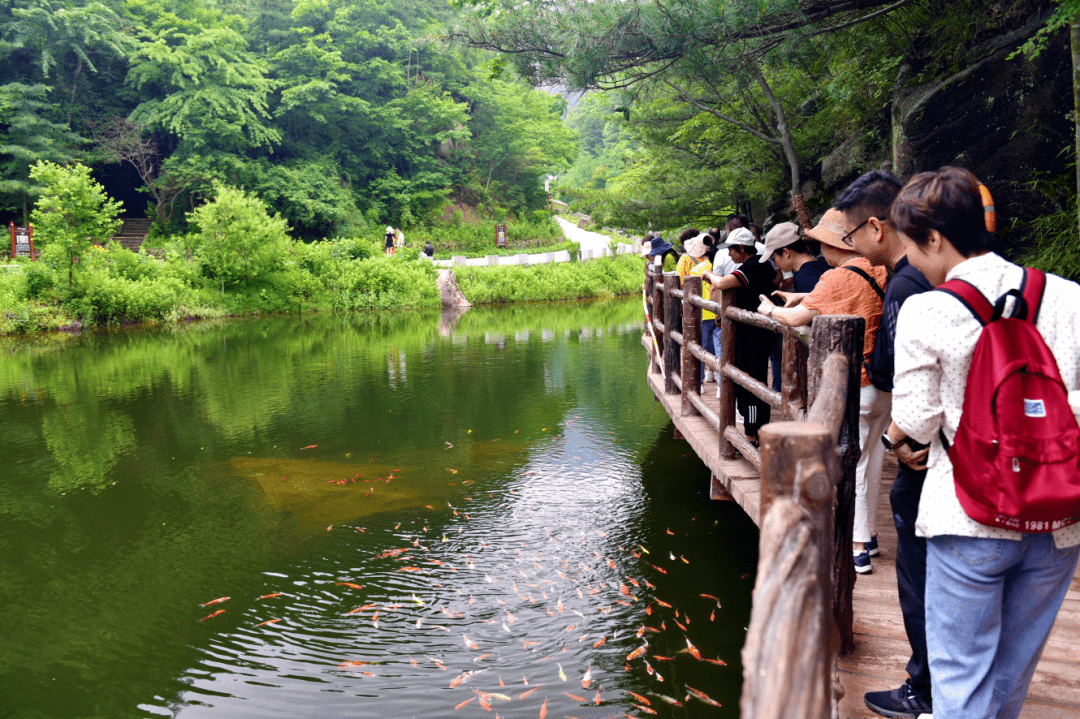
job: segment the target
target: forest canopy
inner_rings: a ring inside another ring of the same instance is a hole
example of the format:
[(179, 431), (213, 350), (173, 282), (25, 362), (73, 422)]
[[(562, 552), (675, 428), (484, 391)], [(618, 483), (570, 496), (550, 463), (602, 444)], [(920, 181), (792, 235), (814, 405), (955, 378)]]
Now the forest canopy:
[(246, 188), (286, 220), (294, 235), (311, 239), (350, 235), (385, 224), (412, 227), (445, 215), (455, 202), (490, 215), (520, 214), (545, 207), (544, 176), (567, 168), (577, 153), (576, 134), (561, 123), (565, 101), (494, 70), (487, 53), (441, 45), (445, 25), (459, 10), (423, 0), (261, 0), (242, 5), (196, 0), (164, 3), (160, 0), (4, 0), (0, 23), (0, 208), (4, 220), (24, 222), (41, 190), (28, 173), (35, 161), (88, 163), (111, 195), (123, 198), (129, 214), (151, 216), (162, 230), (176, 229), (188, 212), (210, 195), (215, 184)]

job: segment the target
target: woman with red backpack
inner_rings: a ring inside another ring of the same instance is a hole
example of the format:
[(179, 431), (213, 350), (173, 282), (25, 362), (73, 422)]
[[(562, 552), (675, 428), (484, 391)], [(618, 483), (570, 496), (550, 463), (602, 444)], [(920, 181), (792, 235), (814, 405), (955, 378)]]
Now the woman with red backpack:
[(926, 627), (935, 717), (1018, 717), (1040, 654), (1074, 573), (1080, 549), (1080, 430), (1064, 395), (1080, 386), (1080, 286), (1059, 277), (1021, 268), (991, 251), (992, 237), (986, 230), (979, 183), (970, 172), (952, 166), (912, 177), (894, 201), (889, 216), (907, 247), (907, 259), (938, 289), (908, 298), (897, 319), (891, 443), (897, 445), (909, 438), (930, 446), (927, 475), (919, 503), (916, 534), (927, 538)]

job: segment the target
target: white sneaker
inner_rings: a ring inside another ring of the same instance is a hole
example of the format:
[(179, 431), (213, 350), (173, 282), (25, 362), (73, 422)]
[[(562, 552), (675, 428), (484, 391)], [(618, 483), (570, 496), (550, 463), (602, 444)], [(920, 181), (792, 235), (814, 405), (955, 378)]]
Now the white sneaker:
[(716, 395), (717, 399), (720, 399), (721, 395), (721, 391), (719, 385), (717, 386)]
[(709, 383), (715, 381), (715, 375), (713, 370), (707, 368), (704, 372), (704, 383)]

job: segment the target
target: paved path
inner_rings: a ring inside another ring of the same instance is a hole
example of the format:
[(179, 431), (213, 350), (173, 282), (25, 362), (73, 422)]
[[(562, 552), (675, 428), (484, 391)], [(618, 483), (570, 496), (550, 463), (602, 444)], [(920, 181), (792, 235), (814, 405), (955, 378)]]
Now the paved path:
[[(572, 258), (568, 251), (564, 250), (559, 252), (510, 255), (493, 255), (482, 257), (464, 258), (464, 257), (445, 260), (435, 260), (434, 264), (439, 267), (452, 267), (456, 265), (475, 266), (514, 265), (526, 265), (545, 264), (555, 262), (569, 262)], [(580, 247), (579, 259), (585, 260), (597, 258), (611, 254), (609, 246), (611, 240), (609, 236), (579, 228), (575, 224), (560, 217), (555, 217), (567, 239), (579, 243)], [(618, 243), (618, 255), (634, 252), (634, 244)]]

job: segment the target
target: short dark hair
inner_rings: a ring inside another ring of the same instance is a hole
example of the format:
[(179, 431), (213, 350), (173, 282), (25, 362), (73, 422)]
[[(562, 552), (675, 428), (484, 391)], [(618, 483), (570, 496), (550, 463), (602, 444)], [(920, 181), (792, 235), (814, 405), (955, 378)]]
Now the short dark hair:
[(678, 237), (680, 243), (685, 243), (685, 241), (700, 234), (698, 230), (692, 227), (683, 230)]
[(993, 248), (994, 238), (986, 229), (983, 204), (978, 181), (972, 173), (962, 168), (946, 166), (935, 172), (924, 172), (915, 176), (904, 186), (892, 204), (890, 219), (899, 231), (920, 246), (928, 243), (930, 230), (937, 230), (965, 258)]
[(883, 220), (888, 218), (891, 205), (903, 186), (899, 179), (890, 172), (882, 170), (873, 170), (864, 174), (849, 185), (834, 203), (833, 207), (839, 210), (856, 222), (862, 222), (872, 216)]
[(801, 238), (792, 243), (776, 250), (777, 253), (783, 250), (789, 250), (797, 254), (805, 254), (814, 255), (813, 249), (810, 244), (812, 241)]
[(760, 228), (757, 224), (753, 223), (748, 223), (747, 227), (755, 236), (755, 237), (759, 242), (761, 239), (761, 232)]

